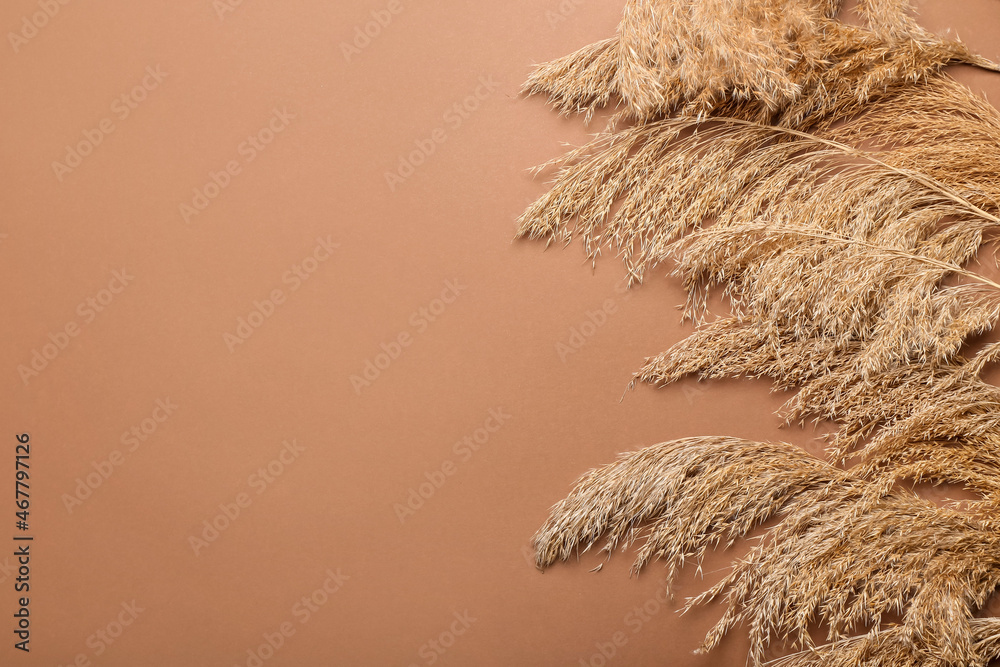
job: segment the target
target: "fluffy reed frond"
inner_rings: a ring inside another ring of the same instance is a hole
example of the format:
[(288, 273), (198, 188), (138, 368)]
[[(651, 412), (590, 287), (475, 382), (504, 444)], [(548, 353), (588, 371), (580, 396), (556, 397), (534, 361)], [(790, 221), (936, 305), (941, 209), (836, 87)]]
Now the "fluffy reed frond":
[[(856, 667), (861, 664), (870, 667), (922, 667), (941, 664), (940, 656), (935, 655), (931, 646), (913, 646), (905, 635), (905, 630), (897, 627), (867, 635), (850, 638), (767, 662), (767, 667)], [(973, 639), (973, 653), (981, 665), (1000, 657), (1000, 618), (973, 618), (969, 623)]]
[(874, 627), (865, 641), (883, 641), (881, 623), (900, 613), (902, 624), (888, 636), (903, 636), (905, 651), (934, 656), (944, 664), (985, 665), (984, 638), (972, 618), (1000, 582), (1000, 536), (993, 525), (968, 514), (938, 507), (911, 494), (894, 490), (877, 503), (858, 504), (865, 496), (866, 480), (811, 457), (792, 445), (753, 442), (733, 438), (707, 437), (673, 441), (621, 456), (618, 461), (584, 475), (567, 498), (559, 502), (535, 537), (538, 565), (543, 568), (604, 542), (604, 552), (640, 539), (635, 570), (658, 558), (665, 561), (668, 583), (686, 562), (700, 563), (708, 548), (729, 545), (770, 519), (779, 520), (721, 582), (689, 602), (688, 607), (719, 598), (727, 605), (723, 617), (707, 636), (702, 650), (710, 650), (737, 624), (749, 629), (752, 664), (761, 664), (768, 644), (781, 637), (800, 647), (816, 649), (808, 630), (818, 625), (827, 629), (829, 642), (842, 642), (853, 634)]
[[(987, 177), (1000, 171), (1000, 114), (944, 75), (913, 91), (901, 90), (840, 123), (818, 122), (811, 133), (736, 119), (702, 122), (688, 118), (666, 119), (607, 133), (571, 156), (552, 188), (522, 216), (521, 234), (567, 240), (581, 235), (593, 257), (607, 244), (618, 248), (633, 279), (640, 280), (650, 267), (672, 259), (689, 295), (686, 314), (700, 320), (710, 288), (722, 285), (739, 315), (735, 321), (702, 328), (688, 341), (649, 362), (638, 378), (663, 385), (685, 376), (768, 375), (784, 387), (803, 386), (802, 397), (819, 395), (807, 383), (818, 382), (835, 396), (844, 395), (844, 382), (855, 382), (855, 388), (901, 368), (946, 365), (955, 361), (966, 339), (993, 329), (1000, 314), (1000, 284), (962, 268), (999, 224), (1000, 184)], [(847, 419), (857, 404), (811, 406), (800, 402), (790, 416)], [(868, 418), (834, 449), (841, 458), (878, 424)], [(950, 133), (968, 137), (966, 142), (949, 139), (946, 152), (920, 137), (918, 128), (941, 139)], [(899, 393), (879, 394), (868, 408), (884, 413), (913, 408), (908, 404), (893, 408), (883, 403)], [(903, 109), (899, 119), (889, 110)]]
[(676, 111), (692, 115), (712, 113), (728, 102), (750, 102), (766, 114), (779, 114), (794, 125), (814, 111), (832, 109), (847, 99), (860, 104), (894, 83), (919, 81), (951, 62), (962, 62), (993, 69), (996, 65), (971, 53), (958, 41), (941, 39), (923, 30), (912, 18), (908, 0), (874, 0), (859, 3), (858, 10), (867, 25), (860, 27), (838, 21), (839, 0), (657, 0), (629, 0), (617, 36), (586, 47), (573, 54), (538, 67), (524, 87), (529, 94), (546, 94), (554, 106), (563, 112), (592, 114), (595, 108), (607, 105), (614, 96), (620, 98), (632, 118), (642, 120)]
[[(867, 107), (883, 124), (857, 114), (833, 126), (830, 118), (816, 122), (812, 132), (776, 127), (738, 117), (717, 118), (705, 123), (689, 117), (664, 119), (599, 134), (593, 142), (564, 156), (551, 189), (521, 215), (519, 234), (527, 237), (567, 240), (574, 234), (583, 238), (593, 256), (605, 242), (620, 249), (627, 267), (635, 279), (672, 253), (672, 242), (691, 229), (714, 219), (718, 225), (758, 224), (763, 214), (776, 221), (797, 221), (823, 231), (895, 241), (900, 235), (904, 251), (916, 244), (942, 220), (954, 216), (953, 230), (965, 230), (975, 242), (974, 226), (998, 222), (996, 202), (1000, 199), (1000, 186), (987, 175), (1000, 166), (1000, 114), (944, 75), (915, 91), (903, 89)], [(948, 152), (935, 149), (933, 142), (897, 144), (915, 132), (918, 121), (934, 132), (971, 137), (969, 144), (951, 138)], [(905, 102), (915, 117), (893, 120), (893, 109)], [(946, 254), (938, 259), (962, 261), (967, 257)], [(877, 151), (865, 146), (881, 137)]]
[(867, 488), (872, 496), (880, 497), (903, 481), (959, 484), (997, 503), (1000, 498), (1000, 390), (980, 379), (982, 355), (993, 352), (989, 348), (972, 360), (958, 359), (948, 364), (903, 365), (886, 372), (865, 377), (858, 372), (856, 341), (840, 349), (831, 338), (796, 339), (789, 331), (731, 316), (704, 326), (671, 349), (649, 360), (635, 380), (664, 385), (691, 374), (705, 379), (727, 377), (768, 377), (781, 389), (799, 388), (781, 410), (787, 422), (799, 422), (809, 419), (834, 421), (840, 425), (828, 448), (834, 461), (862, 460), (853, 472), (874, 482)]
[[(984, 366), (1000, 359), (1000, 343), (990, 344), (970, 359), (962, 354), (968, 340), (995, 327), (1000, 316), (1000, 283), (966, 267), (1000, 226), (1000, 112), (939, 71), (953, 61), (997, 69), (955, 42), (932, 36), (912, 21), (908, 0), (861, 0), (862, 27), (838, 21), (839, 0), (630, 0), (617, 36), (536, 69), (524, 90), (547, 95), (559, 111), (587, 116), (618, 99), (625, 107), (593, 141), (545, 167), (559, 165), (551, 188), (520, 217), (520, 236), (565, 241), (581, 237), (592, 259), (608, 246), (620, 252), (632, 283), (643, 280), (651, 268), (670, 263), (688, 293), (684, 314), (700, 325), (690, 337), (647, 361), (634, 380), (662, 385), (687, 377), (767, 377), (779, 388), (797, 390), (782, 410), (787, 421), (829, 420), (837, 425), (828, 445), (833, 466), (790, 446), (720, 438), (693, 438), (644, 449), (585, 476), (534, 537), (542, 568), (603, 542), (606, 552), (642, 539), (634, 568), (662, 559), (670, 582), (686, 562), (699, 563), (709, 548), (729, 545), (769, 521), (776, 523), (724, 579), (689, 604), (721, 599), (727, 609), (702, 646), (709, 651), (737, 624), (750, 632), (753, 664), (760, 664), (770, 643), (786, 640), (803, 650), (778, 662), (787, 665), (982, 665), (1000, 654), (999, 622), (973, 617), (1000, 580), (1000, 390), (980, 379)], [(918, 482), (958, 484), (980, 495), (976, 502), (938, 508), (904, 488)], [(708, 295), (717, 288), (732, 302), (732, 316), (706, 322)], [(828, 644), (815, 646), (809, 631), (826, 628)]]

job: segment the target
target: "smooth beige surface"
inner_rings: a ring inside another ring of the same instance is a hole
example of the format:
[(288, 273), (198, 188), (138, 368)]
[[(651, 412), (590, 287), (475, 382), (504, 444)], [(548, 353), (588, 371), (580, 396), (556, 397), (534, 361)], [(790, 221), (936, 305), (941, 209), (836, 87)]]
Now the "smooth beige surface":
[[(620, 290), (623, 271), (610, 252), (593, 272), (579, 245), (542, 252), (541, 243), (511, 242), (517, 215), (545, 186), (525, 171), (595, 131), (516, 94), (530, 66), (613, 34), (622, 3), (589, 0), (474, 2), (187, 0), (101, 3), (11, 0), (0, 7), (0, 170), (0, 280), (5, 287), (0, 350), (0, 544), (0, 663), (16, 665), (676, 665), (743, 665), (746, 645), (738, 632), (710, 657), (690, 655), (719, 610), (676, 616), (677, 603), (660, 604), (661, 573), (655, 565), (638, 578), (628, 578), (629, 556), (616, 557), (595, 575), (596, 555), (539, 574), (530, 564), (529, 537), (580, 474), (623, 451), (686, 435), (722, 434), (811, 444), (812, 432), (779, 429), (773, 412), (783, 401), (762, 382), (692, 383), (622, 394), (633, 370), (691, 330), (678, 322), (679, 285), (659, 276), (629, 294)], [(14, 434), (31, 436), (31, 653), (14, 651)], [(919, 2), (925, 26), (957, 30), (977, 52), (1000, 60), (1000, 12), (995, 0)], [(966, 71), (963, 79), (1000, 99), (1000, 75)], [(706, 564), (706, 581), (714, 580), (736, 550)], [(676, 591), (683, 596), (704, 586), (691, 570)], [(84, 142), (79, 163), (67, 150)]]

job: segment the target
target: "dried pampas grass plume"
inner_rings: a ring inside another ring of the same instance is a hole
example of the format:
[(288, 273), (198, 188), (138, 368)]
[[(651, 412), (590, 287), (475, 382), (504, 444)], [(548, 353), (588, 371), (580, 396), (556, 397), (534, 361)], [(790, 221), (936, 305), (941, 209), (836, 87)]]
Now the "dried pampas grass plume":
[(996, 64), (971, 53), (960, 41), (942, 39), (923, 30), (912, 18), (908, 0), (862, 0), (856, 9), (866, 25), (857, 27), (836, 19), (841, 3), (836, 0), (629, 0), (616, 37), (587, 46), (577, 52), (538, 67), (524, 86), (529, 94), (545, 94), (561, 112), (589, 114), (619, 97), (630, 118), (640, 120), (677, 111), (689, 115), (707, 114), (729, 102), (749, 102), (766, 113), (794, 124), (809, 115), (848, 101), (863, 103), (894, 82), (917, 82), (949, 63), (960, 62), (996, 70)]
[[(706, 637), (701, 650), (710, 650), (737, 624), (749, 629), (752, 662), (760, 665), (770, 643), (781, 639), (808, 651), (841, 653), (845, 646), (859, 647), (886, 666), (901, 656), (934, 658), (946, 664), (985, 665), (996, 645), (984, 646), (982, 630), (973, 617), (1000, 581), (1000, 540), (996, 520), (938, 507), (912, 493), (897, 491), (870, 502), (865, 479), (818, 460), (789, 444), (752, 442), (733, 438), (707, 437), (672, 441), (623, 456), (616, 462), (586, 474), (567, 498), (557, 503), (534, 539), (538, 565), (543, 568), (588, 550), (603, 540), (602, 552), (639, 541), (635, 571), (657, 558), (665, 562), (668, 584), (686, 562), (700, 563), (708, 548), (730, 545), (770, 519), (779, 520), (721, 582), (687, 603), (689, 607), (720, 598), (727, 607), (722, 618)], [(808, 631), (815, 626), (827, 629), (828, 646), (816, 646)], [(901, 613), (902, 621), (888, 633), (880, 626), (887, 617)]]
[[(860, 1), (860, 27), (839, 21), (840, 2), (821, 0), (631, 0), (616, 36), (535, 69), (524, 91), (547, 96), (558, 111), (590, 116), (599, 108), (618, 104), (621, 109), (591, 142), (540, 168), (555, 169), (552, 187), (520, 217), (520, 236), (566, 242), (579, 236), (594, 260), (606, 247), (618, 251), (634, 284), (653, 268), (668, 264), (688, 293), (683, 315), (699, 325), (687, 339), (647, 361), (634, 380), (663, 386), (684, 378), (767, 377), (780, 389), (797, 390), (782, 409), (787, 422), (830, 420), (827, 464), (789, 445), (706, 437), (667, 443), (631, 454), (584, 477), (534, 537), (539, 567), (546, 567), (603, 542), (606, 552), (640, 541), (635, 569), (661, 559), (670, 581), (687, 562), (699, 563), (708, 548), (729, 546), (769, 521), (764, 539), (717, 585), (688, 603), (722, 600), (727, 610), (701, 647), (709, 651), (736, 625), (750, 632), (752, 664), (762, 664), (769, 646), (784, 642), (799, 650), (776, 662), (782, 665), (983, 665), (1000, 655), (1000, 620), (976, 617), (1000, 581), (1000, 392), (981, 378), (984, 368), (1000, 358), (1000, 342), (970, 355), (968, 341), (994, 329), (1000, 316), (1000, 282), (968, 265), (1000, 229), (1000, 112), (941, 71), (949, 62), (998, 69), (960, 43), (930, 34), (914, 22), (906, 0)], [(974, 501), (939, 508), (905, 489), (915, 483), (958, 484), (977, 495)], [(715, 289), (732, 303), (732, 315), (708, 322), (706, 302)], [(826, 630), (827, 643), (817, 645), (809, 632)]]

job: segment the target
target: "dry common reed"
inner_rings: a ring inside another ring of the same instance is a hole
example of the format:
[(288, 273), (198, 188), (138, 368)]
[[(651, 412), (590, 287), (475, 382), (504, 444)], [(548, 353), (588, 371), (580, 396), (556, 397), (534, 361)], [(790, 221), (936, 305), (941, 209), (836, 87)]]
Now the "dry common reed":
[[(786, 421), (829, 420), (836, 425), (828, 440), (829, 463), (791, 446), (706, 436), (665, 443), (626, 456), (584, 476), (534, 537), (540, 568), (602, 543), (607, 552), (640, 540), (635, 568), (662, 560), (670, 581), (687, 562), (699, 563), (708, 548), (725, 547), (768, 522), (764, 537), (721, 582), (687, 604), (721, 600), (726, 611), (701, 648), (708, 651), (737, 625), (751, 635), (750, 663), (760, 665), (770, 645), (785, 642), (798, 651), (774, 662), (781, 665), (983, 665), (1000, 655), (1000, 620), (978, 616), (1000, 580), (1000, 390), (982, 379), (983, 368), (1000, 357), (1000, 343), (973, 351), (968, 342), (994, 328), (1000, 315), (1000, 283), (968, 265), (1000, 229), (1000, 112), (942, 71), (951, 62), (998, 69), (959, 42), (931, 35), (914, 21), (906, 0), (861, 0), (858, 26), (841, 21), (839, 2), (827, 0), (630, 0), (616, 36), (537, 68), (525, 86), (526, 93), (546, 95), (557, 110), (590, 118), (598, 107), (619, 109), (593, 141), (542, 168), (556, 168), (551, 189), (522, 214), (520, 236), (567, 242), (579, 236), (593, 259), (606, 247), (619, 252), (632, 282), (642, 281), (653, 267), (669, 266), (688, 292), (684, 315), (698, 325), (688, 338), (647, 361), (634, 380), (664, 386), (682, 378), (765, 377), (794, 393), (783, 409)], [(973, 502), (938, 507), (910, 490), (916, 482), (959, 484), (978, 496)], [(707, 296), (718, 288), (732, 305), (731, 315), (708, 321)], [(825, 630), (826, 642), (818, 645), (810, 631)]]

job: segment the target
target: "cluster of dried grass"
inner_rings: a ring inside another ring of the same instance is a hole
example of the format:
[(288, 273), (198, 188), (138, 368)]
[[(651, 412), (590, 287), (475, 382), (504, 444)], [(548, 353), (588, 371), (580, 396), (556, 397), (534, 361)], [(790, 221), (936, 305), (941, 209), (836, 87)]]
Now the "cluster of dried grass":
[(970, 53), (962, 43), (929, 34), (911, 19), (908, 0), (860, 0), (857, 10), (867, 25), (854, 27), (836, 19), (841, 0), (628, 0), (618, 35), (537, 68), (526, 84), (527, 92), (545, 95), (562, 112), (589, 114), (618, 97), (630, 118), (641, 120), (676, 112), (692, 115), (711, 113), (721, 106), (746, 102), (773, 119), (795, 124), (814, 113), (823, 113), (838, 106), (862, 104), (897, 82), (918, 81), (952, 61), (992, 68), (996, 65)]
[[(828, 444), (833, 466), (789, 446), (710, 437), (666, 443), (630, 455), (583, 478), (534, 538), (542, 568), (603, 541), (608, 551), (644, 536), (635, 567), (663, 559), (671, 579), (682, 565), (773, 520), (765, 538), (723, 581), (688, 604), (722, 598), (728, 610), (702, 646), (711, 650), (737, 624), (750, 631), (752, 664), (762, 664), (768, 645), (785, 641), (802, 650), (779, 661), (783, 665), (983, 665), (1000, 654), (1000, 621), (976, 617), (1000, 580), (1000, 392), (980, 378), (985, 365), (1000, 357), (1000, 343), (967, 353), (968, 340), (994, 328), (1000, 315), (1000, 284), (965, 267), (1000, 225), (1000, 112), (940, 71), (951, 62), (997, 68), (959, 44), (930, 35), (911, 20), (906, 0), (869, 0), (859, 3), (862, 27), (838, 21), (839, 1), (826, 0), (630, 0), (617, 36), (537, 69), (524, 89), (547, 96), (560, 111), (585, 114), (616, 101), (624, 108), (592, 142), (562, 158), (551, 188), (521, 218), (521, 236), (565, 241), (582, 236), (592, 257), (608, 246), (619, 251), (633, 281), (669, 261), (689, 293), (685, 314), (700, 325), (689, 338), (648, 361), (635, 380), (663, 385), (685, 377), (767, 376), (780, 388), (798, 390), (784, 408), (787, 420), (828, 419), (839, 426)], [(980, 499), (960, 506), (938, 507), (910, 491), (913, 482), (962, 484)], [(732, 304), (732, 315), (706, 322), (706, 302), (712, 288), (721, 288)], [(809, 633), (824, 628), (829, 642), (817, 646)]]

